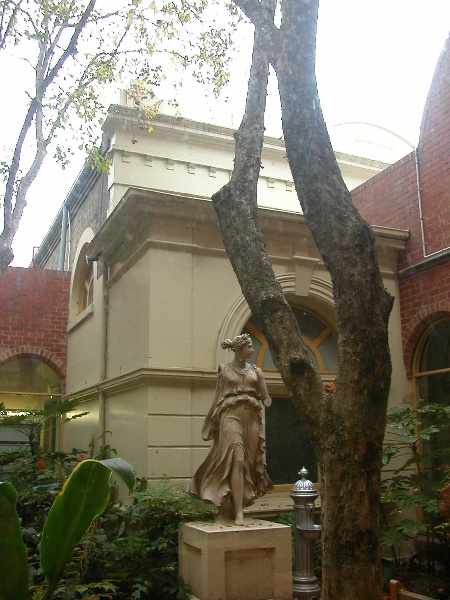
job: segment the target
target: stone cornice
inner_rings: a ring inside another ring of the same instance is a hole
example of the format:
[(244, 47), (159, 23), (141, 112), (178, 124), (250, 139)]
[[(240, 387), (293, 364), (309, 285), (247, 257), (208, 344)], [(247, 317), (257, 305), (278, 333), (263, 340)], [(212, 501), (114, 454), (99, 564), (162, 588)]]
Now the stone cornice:
[[(208, 139), (217, 143), (231, 145), (234, 153), (234, 137), (235, 129), (223, 126), (206, 123), (169, 115), (157, 114), (152, 121), (154, 129), (153, 134), (158, 134), (158, 129), (165, 135), (169, 134), (175, 137), (186, 136), (187, 131), (191, 135), (203, 139)], [(103, 126), (104, 131), (111, 134), (115, 129), (117, 122), (132, 123), (139, 126), (139, 111), (135, 108), (116, 104), (111, 106), (108, 111), (108, 115)], [(381, 171), (388, 167), (388, 163), (335, 151), (336, 159), (343, 164), (366, 167), (377, 172)], [(263, 153), (273, 150), (278, 154), (285, 151), (284, 139), (265, 135)]]
[[(104, 381), (66, 395), (65, 398), (78, 398), (83, 401), (87, 401), (97, 399), (100, 393), (109, 396), (121, 392), (152, 384), (171, 386), (197, 386), (213, 390), (217, 380), (217, 369), (210, 370), (190, 368), (148, 366), (140, 368), (126, 374), (109, 378)], [(282, 396), (286, 394), (286, 389), (281, 377), (277, 371), (264, 371), (265, 379), (270, 394), (274, 396)], [(325, 383), (333, 381), (335, 377), (334, 373), (323, 377)]]
[[(211, 201), (205, 198), (195, 198), (151, 190), (130, 189), (116, 207), (90, 244), (87, 251), (90, 256), (100, 254), (103, 261), (113, 268), (109, 273), (108, 285), (115, 283), (150, 249), (162, 249), (175, 252), (188, 252), (193, 255), (216, 256), (227, 257), (221, 242), (209, 245), (148, 238), (149, 226), (153, 215), (167, 215), (171, 220), (180, 219), (194, 227), (199, 223), (203, 225), (208, 222), (217, 228), (216, 216)], [(311, 248), (315, 246), (303, 215), (267, 208), (260, 208), (258, 212), (263, 234), (279, 233), (280, 222), (284, 223), (284, 235), (299, 236), (299, 226), (305, 230), (302, 235), (310, 237)], [(407, 231), (376, 226), (372, 228), (375, 234), (377, 247), (394, 252), (403, 250), (410, 235)], [(317, 268), (324, 268), (323, 263), (319, 257), (284, 256), (269, 252), (270, 259), (274, 265), (292, 265), (308, 262), (317, 264)], [(383, 277), (393, 278), (395, 274), (392, 269), (381, 267)], [(139, 224), (139, 231), (134, 225), (132, 231), (128, 231), (130, 224)]]

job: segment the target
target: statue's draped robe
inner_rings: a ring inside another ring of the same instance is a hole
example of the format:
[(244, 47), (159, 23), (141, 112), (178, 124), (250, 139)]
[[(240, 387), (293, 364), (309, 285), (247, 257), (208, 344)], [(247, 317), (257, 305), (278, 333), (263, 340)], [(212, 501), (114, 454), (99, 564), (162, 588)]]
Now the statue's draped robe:
[(263, 495), (274, 486), (268, 476), (264, 462), (265, 439), (263, 433), (262, 413), (263, 401), (269, 397), (262, 372), (257, 366), (246, 364), (244, 369), (236, 369), (231, 363), (219, 366), (215, 397), (202, 429), (202, 439), (213, 441), (210, 451), (192, 479), (189, 492), (192, 496), (214, 504), (228, 512), (231, 508), (231, 497), (230, 476), (235, 448), (240, 445), (244, 453), (244, 490), (243, 507), (250, 505), (256, 497)]

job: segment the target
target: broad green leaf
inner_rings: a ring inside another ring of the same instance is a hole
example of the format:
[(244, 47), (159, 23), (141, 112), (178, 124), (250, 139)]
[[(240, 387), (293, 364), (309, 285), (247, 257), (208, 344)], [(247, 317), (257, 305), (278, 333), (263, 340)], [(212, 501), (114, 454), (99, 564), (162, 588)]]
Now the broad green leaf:
[(112, 471), (124, 481), (131, 493), (135, 485), (135, 474), (130, 464), (119, 458), (113, 458), (100, 461), (89, 459), (82, 462), (77, 466), (67, 480), (49, 512), (43, 531), (41, 546), (41, 567), (49, 581), (50, 587), (56, 585), (64, 569), (74, 550), (95, 517), (102, 513), (106, 506), (110, 495), (110, 488), (109, 481)]
[(103, 512), (107, 504), (110, 493), (109, 481), (111, 473), (110, 469), (98, 461), (89, 459), (80, 463), (70, 475), (56, 499), (48, 515), (43, 531), (41, 545), (41, 567), (49, 581), (50, 586), (56, 585), (70, 557), (94, 518)]
[(23, 542), (20, 524), (16, 509), (17, 494), (12, 484), (8, 482), (0, 482), (0, 600), (26, 600), (28, 596), (28, 572), (27, 549)]
[(111, 469), (116, 475), (120, 477), (127, 486), (131, 495), (136, 484), (136, 476), (134, 471), (129, 463), (124, 460), (120, 458), (111, 458), (99, 461), (104, 465)]

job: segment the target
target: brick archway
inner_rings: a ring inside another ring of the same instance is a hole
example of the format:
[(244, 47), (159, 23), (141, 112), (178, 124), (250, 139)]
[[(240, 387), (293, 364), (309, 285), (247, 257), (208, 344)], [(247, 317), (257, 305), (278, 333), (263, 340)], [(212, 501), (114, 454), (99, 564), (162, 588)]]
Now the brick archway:
[(58, 376), (61, 382), (61, 387), (63, 391), (65, 389), (66, 371), (66, 366), (60, 358), (52, 352), (40, 347), (23, 345), (9, 348), (0, 352), (0, 367), (13, 358), (21, 357), (36, 358), (47, 364)]
[(415, 349), (420, 338), (425, 331), (433, 324), (443, 319), (450, 318), (450, 302), (436, 302), (419, 310), (415, 317), (411, 320), (402, 335), (404, 363), (407, 377), (411, 379), (412, 371), (412, 367)]

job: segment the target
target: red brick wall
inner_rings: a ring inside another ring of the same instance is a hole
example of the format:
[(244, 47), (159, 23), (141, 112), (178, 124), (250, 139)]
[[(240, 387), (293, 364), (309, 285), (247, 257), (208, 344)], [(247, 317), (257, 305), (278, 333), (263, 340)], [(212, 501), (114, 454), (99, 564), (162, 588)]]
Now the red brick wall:
[(70, 277), (70, 272), (36, 269), (15, 268), (9, 267), (0, 280), (0, 363), (14, 355), (23, 354), (39, 356), (57, 371), (59, 376), (65, 380), (67, 352), (67, 335)]
[(409, 276), (400, 282), (400, 290), (402, 334), (405, 367), (409, 377), (411, 371), (415, 348), (421, 336), (429, 326), (442, 318), (450, 318), (450, 272), (449, 263), (445, 262)]
[[(410, 230), (410, 238), (406, 250), (399, 257), (398, 267), (400, 271), (409, 266), (419, 265), (417, 272), (413, 270), (400, 280), (400, 304), (405, 367), (408, 375), (411, 371), (414, 350), (421, 335), (429, 325), (442, 318), (450, 318), (450, 253), (442, 264), (426, 264), (425, 258), (450, 247), (450, 44), (448, 39), (436, 69), (423, 114), (420, 139), (417, 151), (412, 153), (356, 189), (352, 193), (355, 204), (365, 219), (372, 224)], [(419, 203), (419, 188), (425, 236), (425, 252), (421, 233)], [(419, 174), (419, 187), (417, 182), (416, 166)]]
[(411, 264), (412, 257), (411, 252), (412, 247), (421, 249), (420, 216), (415, 161), (415, 153), (413, 152), (404, 158), (355, 189), (352, 193), (354, 203), (365, 220), (373, 225), (410, 230), (410, 240), (408, 244), (408, 251), (400, 257), (399, 268), (403, 268)]
[(426, 244), (426, 253), (430, 254), (450, 246), (450, 37), (446, 47), (442, 53), (435, 72), (423, 115), (419, 147), (419, 166)]

